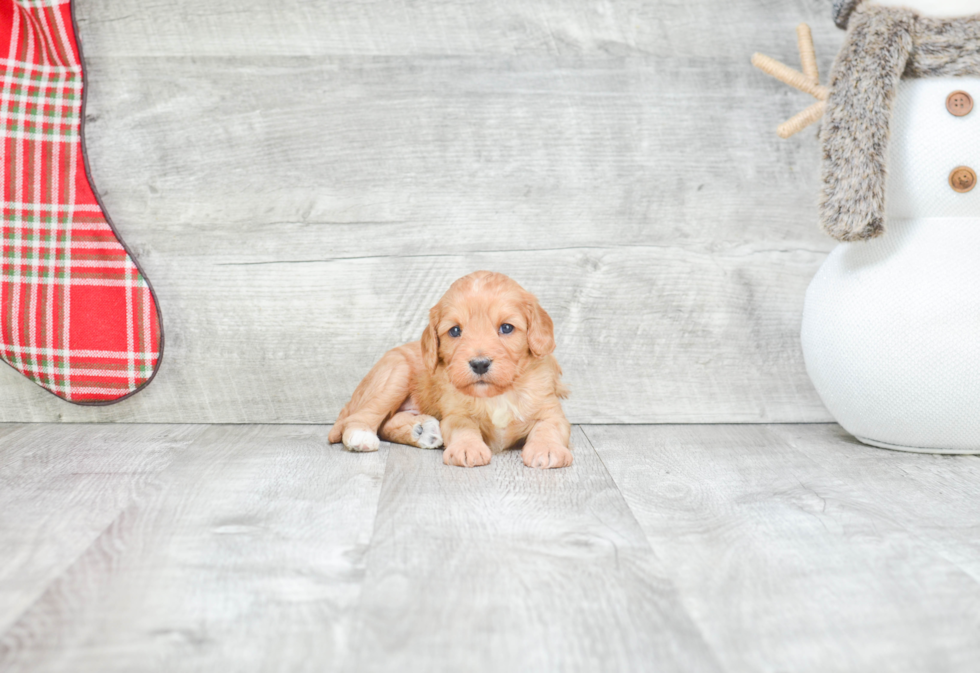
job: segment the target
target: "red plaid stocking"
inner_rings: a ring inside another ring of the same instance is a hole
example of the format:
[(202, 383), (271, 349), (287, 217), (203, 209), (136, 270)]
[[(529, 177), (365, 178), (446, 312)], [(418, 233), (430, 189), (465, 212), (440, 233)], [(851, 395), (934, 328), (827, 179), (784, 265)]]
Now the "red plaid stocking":
[(75, 403), (94, 404), (116, 401), (138, 390), (152, 378), (160, 361), (162, 346), (161, 324), (156, 301), (149, 284), (108, 221), (89, 181), (82, 138), (84, 80), (70, 0), (0, 0), (0, 119), (3, 125), (0, 182), (2, 189), (2, 281), (0, 285), (0, 358), (53, 394)]

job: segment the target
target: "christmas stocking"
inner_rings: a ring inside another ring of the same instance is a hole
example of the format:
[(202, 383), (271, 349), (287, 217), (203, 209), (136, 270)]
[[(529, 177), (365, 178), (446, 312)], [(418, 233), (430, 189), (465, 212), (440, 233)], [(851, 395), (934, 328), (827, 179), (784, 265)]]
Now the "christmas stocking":
[(162, 354), (161, 322), (155, 298), (149, 284), (108, 221), (90, 183), (82, 134), (85, 84), (70, 0), (0, 0), (0, 118), (3, 128), (0, 150), (0, 188), (2, 192), (2, 279), (0, 283), (0, 358), (55, 395), (78, 404), (104, 404), (119, 400), (141, 389), (154, 375)]

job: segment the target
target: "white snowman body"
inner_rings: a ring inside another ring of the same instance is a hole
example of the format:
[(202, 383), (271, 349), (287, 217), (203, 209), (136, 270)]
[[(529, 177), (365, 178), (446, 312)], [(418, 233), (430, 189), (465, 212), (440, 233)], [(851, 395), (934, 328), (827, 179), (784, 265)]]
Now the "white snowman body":
[[(802, 345), (808, 373), (829, 411), (846, 430), (865, 443), (888, 448), (943, 453), (980, 453), (980, 187), (961, 194), (950, 185), (950, 172), (959, 167), (971, 167), (980, 174), (980, 78), (949, 77), (901, 80), (892, 111), (886, 190), (886, 232), (871, 241), (842, 243), (832, 251), (807, 290), (802, 329)], [(970, 114), (955, 117), (946, 107), (947, 96), (960, 90), (969, 94), (978, 105)], [(928, 13), (941, 15), (943, 0), (936, 1)], [(945, 0), (961, 9), (965, 0)]]

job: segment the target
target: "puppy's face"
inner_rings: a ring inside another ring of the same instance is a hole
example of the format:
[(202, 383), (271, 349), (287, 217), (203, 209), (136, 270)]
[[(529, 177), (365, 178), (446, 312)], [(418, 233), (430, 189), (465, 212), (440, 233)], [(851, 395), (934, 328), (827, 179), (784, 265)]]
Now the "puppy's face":
[(542, 357), (554, 351), (553, 322), (534, 297), (509, 278), (501, 274), (486, 272), (476, 272), (456, 281), (430, 313), (430, 323), (421, 341), (424, 364), (433, 374), (442, 367), (453, 386), (465, 394), (477, 397), (492, 397), (507, 391), (524, 370), (530, 359)]

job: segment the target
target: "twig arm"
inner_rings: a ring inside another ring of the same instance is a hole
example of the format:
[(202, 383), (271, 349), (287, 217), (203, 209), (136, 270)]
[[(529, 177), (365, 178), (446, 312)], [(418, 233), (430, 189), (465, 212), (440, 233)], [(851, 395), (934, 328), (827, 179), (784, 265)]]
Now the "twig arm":
[(829, 96), (829, 89), (819, 84), (803, 73), (791, 68), (772, 58), (761, 53), (757, 53), (752, 56), (752, 64), (760, 70), (786, 84), (811, 95), (820, 100), (826, 100)]
[(818, 101), (782, 124), (777, 129), (777, 133), (780, 138), (786, 139), (799, 132), (817, 121), (823, 116), (826, 106), (826, 101)]
[(798, 71), (768, 56), (758, 53), (753, 55), (751, 61), (754, 66), (776, 79), (816, 98), (817, 102), (780, 125), (777, 129), (777, 134), (784, 139), (793, 135), (819, 120), (824, 114), (830, 94), (829, 88), (820, 85), (818, 69), (811, 30), (805, 22), (797, 27), (798, 48), (803, 72)]
[(819, 74), (812, 35), (810, 27), (806, 23), (801, 23), (797, 28), (798, 45), (803, 73), (815, 82), (819, 84)]

